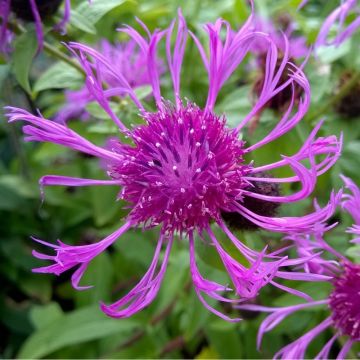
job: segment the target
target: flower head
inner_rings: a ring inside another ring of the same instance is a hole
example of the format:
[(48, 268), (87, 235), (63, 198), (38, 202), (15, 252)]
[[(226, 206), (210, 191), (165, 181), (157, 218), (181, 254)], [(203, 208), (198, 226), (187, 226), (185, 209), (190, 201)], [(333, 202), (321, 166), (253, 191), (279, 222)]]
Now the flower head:
[[(258, 16), (255, 20), (255, 30), (261, 32), (266, 32), (272, 39), (278, 48), (281, 52), (285, 52), (286, 47), (288, 46), (289, 57), (292, 59), (299, 59), (304, 57), (308, 54), (309, 50), (306, 44), (306, 39), (303, 37), (294, 35), (294, 23), (290, 20), (286, 26), (283, 32), (279, 31), (276, 27), (275, 24), (268, 19), (264, 19)], [(268, 42), (263, 39), (259, 38), (253, 45), (253, 51), (256, 53), (266, 55), (267, 51), (267, 47), (269, 46)]]
[[(309, 49), (306, 45), (306, 38), (293, 35), (294, 27), (293, 22), (289, 21), (283, 33), (279, 31), (273, 23), (269, 20), (258, 17), (255, 20), (255, 31), (264, 32), (268, 33), (274, 43), (278, 47), (279, 52), (275, 68), (277, 72), (283, 64), (283, 55), (288, 56), (288, 64), (284, 67), (279, 80), (278, 85), (282, 85), (287, 82), (289, 74), (292, 70), (291, 62), (294, 64), (309, 53)], [(266, 39), (259, 37), (253, 42), (252, 49), (253, 53), (256, 54), (256, 66), (257, 74), (253, 90), (254, 96), (258, 97), (263, 89), (266, 78), (267, 70), (267, 58), (269, 43)], [(298, 102), (302, 96), (303, 87), (295, 82), (289, 84), (274, 96), (264, 105), (264, 109), (269, 108), (273, 110), (283, 112), (288, 108), (291, 101)], [(261, 111), (254, 118), (250, 125), (250, 133), (254, 132), (261, 115)]]
[[(43, 45), (44, 37), (42, 26), (42, 19), (54, 14), (58, 9), (63, 0), (49, 0), (45, 1), (39, 0), (0, 0), (0, 17), (1, 21), (0, 30), (0, 52), (8, 53), (10, 49), (9, 38), (11, 37), (11, 33), (7, 26), (10, 13), (12, 12), (21, 20), (33, 22), (35, 23), (36, 33), (38, 41), (38, 48), (41, 49)], [(55, 26), (56, 30), (63, 32), (65, 31), (65, 27), (70, 18), (70, 0), (64, 0), (64, 12), (62, 20)]]
[[(75, 278), (76, 288), (89, 261), (124, 232), (135, 227), (160, 227), (160, 234), (153, 261), (143, 278), (127, 295), (110, 305), (102, 304), (101, 309), (111, 317), (129, 317), (152, 302), (158, 291), (165, 272), (172, 244), (176, 235), (186, 238), (189, 244), (190, 268), (195, 290), (201, 302), (211, 311), (227, 320), (232, 320), (208, 304), (206, 297), (230, 303), (240, 302), (255, 296), (268, 284), (309, 300), (308, 295), (277, 283), (277, 279), (302, 279), (310, 281), (327, 281), (329, 276), (321, 274), (308, 274), (302, 271), (289, 272), (287, 268), (303, 264), (308, 258), (289, 259), (280, 251), (268, 252), (266, 248), (260, 253), (247, 247), (228, 229), (222, 217), (225, 212), (235, 212), (262, 229), (279, 232), (312, 232), (315, 223), (323, 223), (331, 215), (338, 200), (338, 195), (333, 194), (328, 204), (312, 213), (299, 217), (278, 217), (267, 214), (258, 214), (246, 206), (244, 196), (265, 203), (269, 202), (278, 204), (295, 202), (307, 198), (314, 189), (317, 177), (331, 167), (339, 156), (341, 143), (335, 136), (317, 137), (321, 122), (316, 126), (297, 153), (280, 157), (271, 164), (261, 165), (244, 159), (255, 150), (287, 133), (303, 118), (309, 106), (310, 96), (309, 83), (302, 70), (290, 63), (287, 41), (280, 66), (277, 67), (278, 49), (271, 37), (267, 33), (253, 31), (252, 15), (241, 29), (234, 34), (227, 22), (220, 19), (204, 26), (209, 39), (209, 57), (196, 35), (190, 33), (198, 48), (209, 78), (208, 98), (205, 105), (201, 108), (189, 100), (185, 104), (180, 95), (181, 70), (188, 33), (185, 20), (180, 11), (176, 29), (174, 20), (168, 29), (151, 33), (142, 22), (147, 37), (143, 36), (133, 28), (127, 27), (120, 30), (130, 35), (139, 47), (141, 56), (146, 60), (146, 68), (156, 106), (156, 111), (146, 111), (122, 69), (116, 69), (106, 56), (87, 46), (70, 42), (69, 47), (83, 67), (86, 74), (86, 85), (89, 93), (102, 107), (132, 144), (124, 143), (114, 138), (104, 147), (96, 146), (63, 124), (57, 123), (15, 108), (8, 108), (10, 121), (22, 120), (28, 124), (22, 128), (28, 141), (51, 142), (98, 157), (107, 167), (108, 180), (99, 180), (54, 176), (43, 176), (40, 187), (58, 185), (73, 186), (116, 185), (122, 188), (119, 196), (128, 202), (131, 209), (123, 226), (116, 232), (97, 244), (71, 247), (61, 243), (54, 247), (56, 257), (41, 254), (41, 258), (56, 262), (40, 271), (58, 274), (79, 265)], [(227, 128), (226, 117), (215, 114), (214, 109), (218, 94), (224, 84), (249, 52), (258, 36), (269, 42), (266, 59), (267, 69), (264, 83), (257, 102), (249, 113), (235, 129)], [(273, 130), (257, 143), (249, 146), (239, 137), (241, 131), (269, 100), (289, 85), (293, 88), (295, 83), (303, 88), (302, 97), (296, 104), (291, 101)], [(204, 278), (198, 268), (195, 251), (196, 235), (215, 248), (232, 281), (232, 288)], [(119, 93), (127, 94), (137, 107), (145, 123), (130, 130), (111, 108), (107, 100)], [(162, 98), (157, 61), (157, 46), (164, 38), (168, 67), (173, 83), (175, 105)], [(292, 194), (262, 192), (259, 183), (270, 184), (293, 183), (300, 183), (299, 190)], [(226, 252), (219, 238), (212, 231), (216, 225), (238, 250), (245, 262), (240, 262)], [(291, 168), (294, 176), (281, 178), (265, 174), (283, 167)], [(117, 91), (104, 89), (102, 79), (111, 76), (117, 84)], [(278, 84), (286, 65), (289, 69), (289, 77), (284, 83)], [(223, 293), (233, 290), (237, 298), (227, 298)], [(159, 256), (163, 247), (166, 253), (161, 261)], [(173, 31), (176, 31), (176, 42), (172, 45)], [(225, 41), (221, 35), (225, 30)]]
[[(341, 3), (327, 18), (323, 24), (318, 35), (316, 42), (316, 46), (327, 45), (332, 45), (338, 46), (344, 41), (350, 37), (360, 26), (360, 20), (359, 9), (357, 0), (344, 0), (346, 1), (341, 1)], [(334, 39), (328, 40), (329, 33), (334, 25), (337, 27), (337, 33)], [(351, 13), (355, 13), (356, 15), (355, 19), (349, 24), (344, 25), (348, 17)]]
[[(351, 36), (360, 26), (360, 19), (358, 1), (356, 0), (341, 0), (339, 6), (332, 11), (325, 20), (321, 27), (318, 35), (316, 41), (315, 46), (333, 45), (338, 46)], [(334, 38), (329, 39), (329, 35), (334, 27), (336, 28), (336, 34)], [(309, 0), (303, 0), (299, 7), (300, 8), (304, 6)], [(353, 13), (355, 16), (355, 18), (349, 22), (347, 21)]]
[[(112, 91), (115, 94), (122, 97), (126, 95), (126, 92), (122, 90), (122, 84), (115, 74), (123, 74), (129, 86), (135, 89), (138, 87), (151, 84), (147, 70), (147, 63), (146, 59), (140, 51), (136, 42), (131, 39), (126, 42), (119, 42), (113, 45), (105, 39), (100, 42), (98, 47), (99, 51), (109, 64), (112, 64), (113, 68), (111, 72), (103, 65), (99, 70), (102, 77), (102, 81), (106, 83), (108, 87), (108, 91)], [(65, 92), (66, 105), (62, 107), (56, 115), (54, 120), (60, 122), (64, 122), (70, 119), (79, 117), (84, 120), (90, 116), (84, 108), (91, 102), (96, 100), (86, 85), (79, 90), (69, 90)], [(158, 69), (158, 73), (162, 74), (165, 70), (163, 63), (159, 58), (156, 62)]]

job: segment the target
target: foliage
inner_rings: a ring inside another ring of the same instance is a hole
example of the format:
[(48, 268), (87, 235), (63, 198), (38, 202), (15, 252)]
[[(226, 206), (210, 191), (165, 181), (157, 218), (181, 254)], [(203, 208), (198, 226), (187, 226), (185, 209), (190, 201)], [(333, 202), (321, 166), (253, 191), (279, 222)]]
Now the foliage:
[[(131, 319), (117, 320), (108, 318), (98, 310), (98, 302), (113, 300), (133, 286), (146, 270), (155, 248), (156, 230), (144, 233), (132, 232), (123, 237), (109, 252), (100, 256), (91, 264), (83, 281), (95, 285), (91, 290), (76, 292), (69, 286), (69, 276), (54, 277), (32, 274), (31, 269), (40, 263), (31, 256), (32, 243), (30, 235), (51, 241), (59, 239), (71, 244), (83, 244), (97, 240), (116, 228), (126, 212), (121, 202), (114, 202), (118, 190), (114, 188), (46, 188), (44, 202), (40, 197), (38, 179), (46, 174), (104, 178), (103, 171), (97, 162), (50, 144), (24, 143), (19, 126), (9, 125), (0, 114), (0, 304), (0, 356), (4, 358), (159, 358), (268, 358), (289, 341), (316, 323), (324, 314), (310, 310), (294, 316), (266, 337), (261, 354), (256, 349), (256, 332), (262, 316), (258, 314), (241, 314), (245, 321), (236, 324), (224, 322), (204, 309), (190, 286), (187, 244), (181, 240), (175, 244), (167, 273), (158, 297), (151, 306)], [(360, 72), (360, 57), (354, 58), (360, 39), (359, 33), (338, 48), (324, 47), (316, 59), (311, 58), (305, 69), (312, 86), (312, 105), (308, 116), (295, 132), (271, 144), (256, 154), (256, 163), (264, 163), (276, 153), (291, 154), (299, 147), (303, 137), (316, 122), (325, 117), (324, 134), (344, 134), (343, 155), (331, 172), (321, 176), (315, 195), (322, 204), (331, 190), (340, 186), (339, 173), (351, 176), (359, 185), (360, 118), (349, 119), (330, 108), (314, 117), (319, 107), (336, 93), (344, 72)], [(94, 44), (102, 37), (112, 41), (124, 39), (115, 29), (125, 23), (136, 26), (135, 17), (142, 19), (152, 29), (167, 25), (175, 17), (177, 8), (181, 6), (191, 29), (200, 35), (200, 24), (223, 17), (236, 29), (246, 18), (249, 12), (246, 0), (183, 0), (92, 0), (90, 6), (87, 0), (73, 2), (72, 18), (65, 39)], [(39, 108), (45, 117), (52, 117), (64, 102), (64, 89), (80, 89), (84, 76), (69, 64), (44, 51), (36, 55), (35, 30), (28, 24), (24, 33), (17, 37), (12, 55), (0, 60), (0, 105), (22, 106), (34, 111)], [(339, 1), (313, 1), (301, 11), (296, 11), (299, 0), (258, 0), (255, 5), (262, 16), (274, 18), (288, 12), (298, 24), (297, 32), (305, 36), (312, 43), (324, 19)], [(241, 68), (221, 93), (216, 112), (224, 112), (231, 126), (237, 124), (251, 106), (251, 92), (256, 72)], [(189, 40), (182, 77), (183, 95), (202, 105), (206, 96), (207, 80), (196, 46)], [(116, 129), (94, 103), (86, 107), (92, 118), (87, 121), (72, 121), (70, 126), (100, 145), (110, 136), (116, 135)], [(224, 271), (214, 251), (200, 243), (198, 249), (200, 266), (215, 279), (224, 277)], [(277, 123), (277, 114), (269, 110), (264, 113), (255, 132), (245, 140), (252, 143)], [(256, 232), (239, 234), (248, 243), (260, 249), (266, 240), (275, 247), (279, 244), (279, 236)], [(139, 121), (136, 111), (125, 97), (120, 103), (114, 103), (114, 109), (128, 125)], [(289, 304), (290, 299), (274, 290), (264, 289), (258, 301), (270, 305)], [(53, 31), (47, 31), (46, 41), (60, 53), (70, 55)], [(341, 239), (334, 233), (332, 241), (339, 250), (344, 249), (347, 241), (342, 232)], [(327, 340), (319, 337), (311, 351), (314, 356)], [(310, 204), (306, 203), (290, 208), (296, 214), (304, 213)], [(323, 291), (318, 284), (307, 284), (307, 290), (318, 295)], [(162, 79), (165, 92), (171, 93), (169, 74)], [(137, 90), (140, 97), (146, 97), (150, 90), (145, 87)], [(349, 225), (349, 219), (342, 219), (342, 226)], [(289, 214), (285, 206), (279, 212)], [(358, 256), (353, 248), (348, 254)]]

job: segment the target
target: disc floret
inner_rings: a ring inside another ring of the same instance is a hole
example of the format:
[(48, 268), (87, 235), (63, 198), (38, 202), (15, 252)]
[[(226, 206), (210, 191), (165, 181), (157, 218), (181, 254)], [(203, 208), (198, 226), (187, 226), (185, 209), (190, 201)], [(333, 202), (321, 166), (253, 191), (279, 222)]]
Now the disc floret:
[(341, 331), (342, 334), (347, 335), (354, 340), (360, 340), (360, 265), (347, 262), (343, 266), (343, 271), (340, 276), (338, 276), (334, 283), (334, 288), (329, 298), (329, 305), (332, 311), (332, 320), (336, 328)]
[(135, 129), (131, 136), (135, 146), (121, 145), (114, 140), (111, 147), (125, 157), (123, 162), (109, 164), (111, 177), (122, 180), (123, 184), (122, 198), (134, 205), (129, 217), (135, 221), (152, 226), (162, 223), (168, 231), (186, 232), (194, 228), (203, 229), (211, 219), (219, 219), (221, 210), (227, 210), (230, 202), (241, 195), (241, 190), (246, 185), (242, 178), (249, 170), (249, 166), (244, 164), (243, 153), (244, 142), (239, 139), (236, 130), (227, 128), (225, 118), (201, 109), (190, 103), (177, 109), (170, 105), (155, 113), (147, 113), (143, 116), (147, 124)]

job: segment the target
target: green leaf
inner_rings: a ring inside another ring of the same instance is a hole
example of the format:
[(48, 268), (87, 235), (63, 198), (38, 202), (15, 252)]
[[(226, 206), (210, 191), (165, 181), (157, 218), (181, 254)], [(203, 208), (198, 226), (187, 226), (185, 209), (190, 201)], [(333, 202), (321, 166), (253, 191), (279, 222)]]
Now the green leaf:
[(36, 331), (27, 339), (17, 355), (17, 358), (29, 358), (38, 359), (46, 356), (66, 346), (75, 345), (88, 341), (98, 339), (117, 333), (120, 337), (125, 336), (134, 330), (139, 325), (135, 320), (129, 319), (125, 319), (119, 320), (107, 318), (97, 307), (92, 306), (77, 310), (60, 317), (46, 326), (42, 327)]
[(90, 6), (88, 0), (84, 0), (76, 9), (76, 12), (82, 15), (82, 18), (86, 19), (89, 24), (94, 24), (102, 18), (105, 14), (114, 9), (126, 3), (130, 3), (134, 4), (136, 1), (126, 0), (92, 0)]
[(331, 63), (339, 59), (344, 56), (350, 51), (351, 47), (351, 43), (349, 40), (344, 42), (341, 45), (337, 46), (333, 45), (329, 46), (323, 46), (318, 49), (317, 54), (319, 58), (320, 61), (324, 63)]
[(20, 176), (12, 175), (8, 174), (10, 175), (4, 175), (0, 177), (0, 187), (3, 186), (14, 192), (21, 197), (28, 198), (37, 198), (39, 194), (36, 194), (37, 186), (26, 181), (22, 178)]
[[(110, 120), (110, 117), (108, 113), (96, 102), (91, 102), (86, 105), (86, 109), (90, 114), (96, 118), (104, 120)], [(109, 104), (112, 110), (113, 110), (116, 114), (119, 108), (119, 104), (114, 102), (110, 101)], [(112, 122), (109, 123), (113, 124)]]
[(110, 300), (112, 279), (113, 277), (113, 269), (109, 254), (105, 252), (95, 258), (90, 264), (81, 281), (84, 286), (91, 285), (93, 287), (87, 291), (81, 291), (76, 293), (77, 304), (81, 306), (86, 305), (96, 304), (100, 301), (106, 301)]
[(44, 328), (59, 319), (63, 316), (63, 312), (61, 308), (57, 303), (52, 302), (42, 306), (35, 306), (31, 309), (30, 314), (30, 318), (36, 329)]
[(207, 338), (214, 348), (219, 354), (221, 359), (232, 359), (230, 358), (238, 359), (242, 358), (242, 349), (240, 339), (238, 335), (237, 328), (237, 324), (224, 321), (221, 319), (217, 319), (207, 324), (204, 330)]
[(3, 84), (6, 79), (7, 79), (10, 69), (10, 65), (8, 64), (1, 64), (0, 67), (0, 88), (3, 88)]
[(145, 98), (151, 94), (152, 92), (152, 87), (149, 85), (146, 85), (138, 87), (135, 90), (135, 94), (136, 94), (139, 100), (141, 100)]
[(47, 278), (38, 276), (28, 275), (30, 276), (24, 276), (20, 282), (19, 285), (23, 292), (29, 296), (42, 301), (42, 302), (46, 302), (50, 300), (52, 292), (51, 284)]
[(103, 226), (107, 223), (120, 211), (121, 207), (121, 203), (115, 201), (119, 189), (115, 187), (96, 186), (92, 186), (89, 190), (91, 198), (91, 204), (92, 206), (94, 219), (96, 226)]
[(33, 88), (34, 92), (38, 92), (44, 90), (51, 89), (55, 89), (70, 88), (79, 87), (83, 82), (83, 76), (75, 69), (69, 65), (63, 62), (58, 62), (53, 65), (44, 72), (40, 76), (35, 83)]
[(96, 34), (96, 29), (92, 23), (82, 14), (75, 10), (72, 10), (70, 23), (75, 27), (85, 32), (92, 34)]
[(31, 90), (29, 80), (29, 74), (32, 63), (32, 60), (36, 53), (37, 47), (37, 40), (35, 30), (31, 30), (24, 33), (17, 37), (14, 43), (13, 64), (13, 69), (16, 79), (26, 92), (30, 94)]
[(211, 347), (206, 347), (201, 350), (201, 352), (194, 358), (197, 359), (220, 359), (220, 357), (216, 350)]
[[(186, 310), (182, 320), (184, 338), (189, 342), (196, 334), (209, 320), (211, 313), (209, 310), (205, 308), (197, 296), (196, 291), (191, 291), (191, 292), (185, 301), (185, 308)], [(213, 306), (215, 305), (215, 301), (209, 300), (207, 299), (210, 305)]]

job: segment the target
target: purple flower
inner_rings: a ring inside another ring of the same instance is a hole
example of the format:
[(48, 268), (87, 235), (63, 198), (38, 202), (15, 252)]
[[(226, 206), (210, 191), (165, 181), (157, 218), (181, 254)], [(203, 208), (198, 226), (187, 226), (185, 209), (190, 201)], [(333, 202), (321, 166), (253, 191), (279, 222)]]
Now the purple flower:
[[(283, 348), (273, 358), (292, 359), (301, 359), (306, 358), (306, 351), (310, 343), (320, 334), (328, 328), (334, 328), (334, 335), (325, 345), (315, 359), (328, 359), (331, 348), (335, 341), (341, 336), (346, 336), (347, 339), (336, 359), (344, 359), (349, 351), (353, 343), (360, 341), (360, 264), (355, 264), (330, 246), (324, 239), (324, 234), (331, 229), (320, 225), (317, 230), (312, 236), (304, 234), (292, 234), (289, 238), (296, 243), (300, 256), (311, 257), (315, 252), (322, 251), (332, 255), (333, 260), (318, 256), (314, 257), (309, 261), (301, 265), (308, 274), (325, 274), (331, 277), (332, 290), (326, 299), (304, 303), (292, 306), (282, 307), (269, 307), (253, 305), (240, 305), (239, 309), (271, 313), (261, 324), (258, 334), (258, 349), (266, 332), (270, 331), (288, 316), (300, 310), (320, 306), (327, 307), (329, 314), (327, 318), (318, 325), (296, 340)], [(346, 186), (352, 190), (352, 195), (344, 194), (342, 198), (342, 207), (356, 218), (360, 210), (359, 194), (360, 190), (350, 179), (343, 177)]]
[[(286, 24), (286, 29), (283, 33), (276, 29), (274, 24), (269, 20), (258, 17), (255, 20), (255, 31), (264, 32), (268, 34), (279, 50), (278, 60), (275, 69), (277, 72), (282, 64), (282, 57), (286, 50), (289, 56), (288, 63), (283, 69), (278, 85), (279, 87), (288, 81), (288, 73), (292, 71), (290, 63), (296, 64), (296, 60), (304, 57), (310, 52), (306, 45), (306, 38), (293, 35), (294, 25), (291, 21)], [(254, 40), (252, 47), (252, 51), (257, 55), (256, 62), (256, 66), (258, 74), (257, 79), (254, 85), (253, 90), (255, 96), (259, 96), (264, 86), (267, 72), (267, 55), (270, 44), (268, 40), (261, 37)], [(270, 108), (276, 111), (282, 112), (288, 108), (291, 101), (298, 102), (302, 95), (303, 87), (295, 82), (287, 86), (274, 96), (265, 104), (264, 108)], [(258, 124), (261, 115), (260, 111), (250, 124), (250, 134), (254, 131)]]
[[(7, 27), (11, 10), (16, 14), (18, 18), (27, 21), (32, 21), (35, 23), (36, 33), (38, 41), (38, 49), (41, 50), (43, 45), (44, 35), (42, 25), (42, 18), (51, 15), (55, 13), (62, 1), (58, 0), (38, 1), (40, 0), (0, 0), (0, 17), (1, 21), (0, 30), (0, 52), (7, 53), (10, 51), (10, 47), (9, 40), (12, 36), (10, 31)], [(55, 29), (61, 32), (65, 32), (65, 27), (70, 18), (70, 6), (71, 8), (70, 0), (65, 0), (64, 9), (64, 14), (62, 19), (55, 27)]]
[[(315, 46), (332, 45), (338, 46), (347, 39), (359, 28), (360, 24), (360, 10), (357, 0), (341, 0), (340, 5), (334, 10), (330, 14), (325, 20), (321, 27), (320, 31), (317, 38)], [(337, 27), (337, 34), (333, 39), (329, 40), (329, 34), (333, 27)], [(355, 15), (355, 17), (350, 23), (346, 22), (350, 15)], [(304, 6), (307, 2), (307, 0), (303, 0), (299, 7)]]
[[(115, 74), (122, 74), (131, 88), (135, 88), (146, 85), (150, 85), (150, 79), (147, 70), (147, 60), (139, 50), (137, 43), (133, 40), (113, 45), (106, 40), (102, 40), (99, 45), (99, 51), (106, 60), (113, 67), (110, 72), (106, 66), (99, 64), (100, 67), (99, 72), (102, 76), (104, 81), (113, 92), (115, 91), (117, 96), (124, 96), (128, 93), (122, 90), (122, 83)], [(89, 116), (85, 109), (86, 105), (95, 100), (95, 98), (85, 85), (82, 89), (73, 91), (68, 90), (65, 94), (66, 100), (66, 105), (59, 110), (54, 120), (60, 122), (64, 122), (72, 118), (80, 118), (85, 121)], [(162, 74), (165, 70), (164, 66), (160, 59), (156, 59), (158, 73)]]
[[(302, 271), (289, 272), (288, 267), (299, 266), (310, 259), (304, 257), (292, 260), (282, 254), (284, 249), (273, 252), (257, 252), (244, 245), (227, 227), (222, 217), (223, 212), (232, 212), (266, 230), (280, 232), (312, 232), (314, 224), (326, 222), (336, 206), (339, 196), (333, 194), (328, 204), (312, 213), (299, 217), (281, 217), (260, 215), (246, 207), (243, 199), (253, 199), (265, 205), (269, 203), (290, 203), (305, 199), (312, 193), (318, 176), (332, 166), (340, 154), (341, 142), (335, 136), (317, 137), (321, 122), (315, 127), (301, 148), (294, 154), (280, 157), (269, 164), (259, 165), (249, 161), (252, 152), (285, 134), (296, 126), (308, 110), (310, 99), (309, 83), (302, 70), (290, 63), (287, 40), (280, 65), (277, 69), (278, 48), (269, 34), (253, 31), (253, 15), (236, 34), (227, 22), (220, 19), (213, 24), (207, 24), (205, 28), (209, 41), (209, 57), (196, 35), (190, 33), (198, 48), (209, 77), (209, 89), (206, 103), (202, 108), (189, 101), (182, 102), (180, 92), (180, 76), (188, 33), (186, 23), (180, 12), (173, 45), (172, 40), (176, 22), (172, 22), (168, 30), (151, 32), (140, 22), (146, 34), (145, 38), (133, 28), (127, 27), (120, 30), (131, 36), (139, 46), (141, 55), (146, 61), (147, 74), (157, 109), (152, 112), (146, 111), (125, 74), (99, 52), (82, 44), (70, 43), (69, 47), (84, 68), (88, 91), (131, 142), (123, 143), (118, 139), (112, 139), (105, 148), (96, 146), (66, 126), (31, 114), (19, 108), (8, 108), (10, 121), (22, 120), (28, 124), (23, 128), (27, 141), (51, 142), (98, 157), (107, 167), (109, 180), (84, 179), (61, 176), (44, 176), (40, 181), (41, 187), (57, 185), (70, 186), (116, 185), (122, 188), (119, 197), (128, 202), (131, 210), (121, 228), (97, 244), (82, 246), (69, 246), (60, 242), (55, 246), (42, 242), (56, 251), (56, 257), (35, 253), (37, 257), (52, 261), (51, 265), (34, 270), (57, 274), (77, 267), (72, 280), (74, 287), (78, 288), (80, 279), (89, 262), (125, 232), (140, 226), (144, 228), (160, 227), (161, 231), (154, 257), (149, 269), (139, 283), (125, 296), (111, 305), (102, 304), (102, 310), (110, 316), (120, 318), (131, 316), (151, 303), (158, 291), (164, 275), (174, 239), (177, 235), (189, 241), (190, 269), (195, 290), (205, 307), (224, 319), (234, 321), (209, 305), (205, 297), (231, 303), (244, 301), (257, 295), (261, 288), (269, 284), (309, 300), (306, 294), (277, 283), (277, 279), (302, 279), (310, 281), (327, 281), (329, 276), (321, 274), (308, 274)], [(266, 78), (258, 100), (250, 112), (235, 129), (227, 128), (226, 117), (215, 114), (214, 108), (218, 94), (224, 84), (249, 52), (254, 41), (260, 37), (268, 41)], [(240, 132), (266, 103), (286, 86), (295, 84), (303, 88), (303, 94), (296, 106), (292, 100), (274, 128), (261, 141), (249, 146), (239, 137)], [(196, 235), (216, 249), (232, 281), (231, 287), (204, 278), (198, 268), (195, 251)], [(139, 110), (145, 124), (129, 130), (109, 106), (108, 98), (127, 93)], [(163, 39), (174, 92), (174, 103), (161, 97), (157, 49), (158, 45)], [(299, 184), (299, 190), (290, 195), (262, 193), (254, 183), (277, 184), (295, 182)], [(213, 230), (214, 225), (219, 227), (245, 260), (240, 262), (227, 253)], [(267, 175), (271, 171), (287, 167), (292, 170), (294, 176), (283, 178)], [(104, 89), (102, 78), (111, 76), (117, 84), (115, 89)], [(279, 86), (279, 80), (286, 66), (290, 69), (288, 80)], [(233, 290), (237, 299), (225, 297), (224, 293)], [(166, 252), (161, 261), (160, 252), (164, 247)]]
[[(275, 25), (269, 19), (265, 19), (257, 17), (255, 21), (255, 30), (269, 34), (273, 41), (281, 52), (285, 51), (286, 46), (288, 46), (289, 57), (292, 59), (298, 59), (304, 57), (309, 53), (309, 49), (306, 44), (306, 39), (301, 36), (297, 36), (293, 34), (294, 30), (294, 23), (290, 21), (287, 25), (283, 33), (276, 29)], [(253, 51), (259, 55), (264, 54), (266, 55), (269, 44), (265, 39), (259, 38), (258, 41), (254, 41), (253, 47)]]
[[(360, 26), (360, 21), (359, 8), (356, 0), (344, 0), (339, 7), (334, 10), (327, 18), (323, 24), (318, 35), (316, 42), (317, 46), (333, 44), (336, 46), (338, 46), (344, 41), (350, 37)], [(337, 27), (337, 34), (333, 40), (328, 41), (328, 36), (331, 29), (335, 24)], [(355, 19), (348, 24), (344, 25), (350, 13), (355, 13), (356, 15)]]

